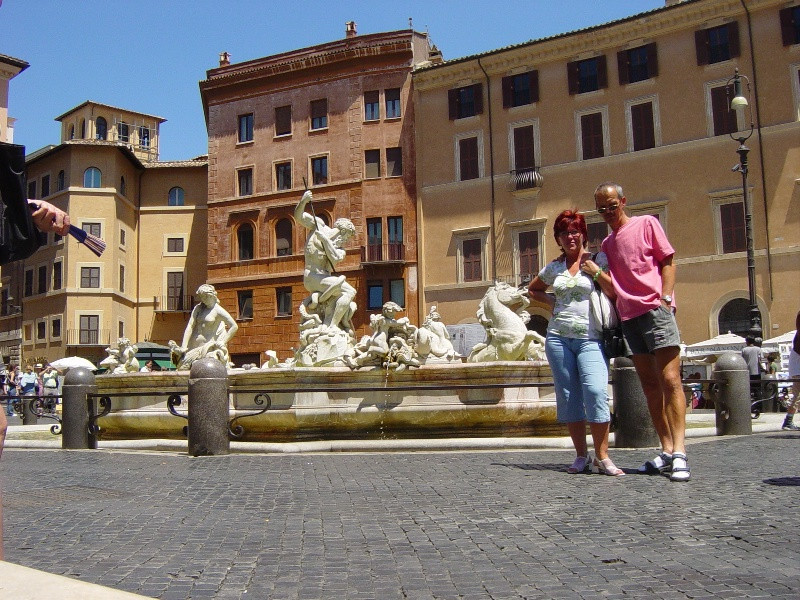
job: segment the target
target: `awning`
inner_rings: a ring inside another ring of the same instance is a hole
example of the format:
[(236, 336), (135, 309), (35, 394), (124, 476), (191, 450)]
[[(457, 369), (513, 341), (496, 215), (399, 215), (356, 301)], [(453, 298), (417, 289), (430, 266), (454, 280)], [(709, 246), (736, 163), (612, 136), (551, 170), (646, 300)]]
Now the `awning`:
[(174, 364), (170, 360), (156, 359), (151, 359), (163, 370), (175, 370), (176, 368)]

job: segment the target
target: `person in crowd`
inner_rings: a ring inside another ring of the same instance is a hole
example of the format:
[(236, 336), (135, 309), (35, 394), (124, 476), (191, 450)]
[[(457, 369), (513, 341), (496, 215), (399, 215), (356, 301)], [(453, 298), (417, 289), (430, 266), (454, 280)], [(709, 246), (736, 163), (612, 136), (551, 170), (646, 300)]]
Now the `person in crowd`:
[(756, 339), (748, 335), (745, 339), (745, 346), (741, 352), (744, 359), (747, 365), (750, 377), (750, 390), (754, 400), (761, 399), (760, 381), (761, 382), (762, 365), (764, 360), (760, 346), (756, 344)]
[(41, 374), (44, 404), (47, 409), (54, 413), (56, 412), (56, 407), (58, 403), (58, 387), (59, 383), (58, 378), (58, 372), (55, 368), (48, 364)]
[(151, 358), (150, 360), (146, 361), (145, 365), (140, 369), (140, 372), (152, 372), (156, 370), (157, 370), (154, 362)]
[(29, 364), (26, 368), (19, 381), (20, 387), (20, 394), (23, 396), (33, 396), (37, 395), (37, 388), (39, 380), (34, 370), (33, 366)]
[(9, 394), (9, 381), (10, 373), (3, 363), (0, 373), (0, 385), (4, 396), (6, 400), (6, 416), (13, 416), (13, 406), (11, 397)]
[[(800, 311), (797, 312), (796, 319), (796, 329), (789, 355), (788, 372), (790, 379), (800, 379)], [(800, 430), (800, 426), (792, 422), (797, 411), (798, 403), (800, 403), (800, 381), (794, 381), (792, 386), (793, 388), (793, 397), (788, 407), (782, 427), (785, 430)]]
[(626, 199), (621, 186), (611, 182), (599, 184), (594, 193), (596, 208), (613, 232), (602, 241), (602, 249), (606, 253), (616, 297), (616, 306), (621, 319), (625, 339), (633, 354), (632, 359), (646, 397), (652, 421), (661, 443), (661, 453), (638, 468), (641, 473), (669, 473), (672, 481), (683, 482), (691, 479), (685, 448), (685, 423), (686, 403), (680, 375), (680, 336), (675, 317), (675, 303), (673, 298), (676, 270), (673, 260), (674, 252), (657, 218), (647, 215), (630, 217), (625, 212)]
[[(599, 341), (602, 334), (590, 326), (590, 295), (596, 281), (610, 294), (614, 293), (610, 278), (603, 268), (607, 266), (605, 255), (600, 252), (592, 261), (592, 255), (586, 251), (588, 236), (584, 216), (572, 210), (565, 210), (554, 221), (554, 236), (562, 252), (559, 257), (545, 266), (529, 285), (528, 291), (533, 300), (547, 305), (553, 313), (548, 325), (545, 350), (554, 377), (558, 420), (565, 423), (576, 451), (576, 457), (567, 473), (580, 473), (589, 469), (612, 476), (624, 475), (624, 471), (616, 467), (608, 455), (608, 444), (610, 417), (607, 394), (608, 366)], [(587, 449), (586, 434), (587, 421), (593, 439), (595, 458), (591, 460)], [(551, 286), (555, 296), (545, 293)]]

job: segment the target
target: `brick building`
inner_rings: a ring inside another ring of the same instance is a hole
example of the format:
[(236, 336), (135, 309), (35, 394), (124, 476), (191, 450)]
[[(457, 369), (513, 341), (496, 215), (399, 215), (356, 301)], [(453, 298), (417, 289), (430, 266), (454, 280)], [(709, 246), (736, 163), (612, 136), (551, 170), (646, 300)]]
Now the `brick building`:
[(207, 122), (209, 145), (208, 218), (208, 279), (217, 289), (220, 300), (241, 326), (229, 347), (234, 363), (262, 363), (264, 350), (276, 350), (281, 361), (290, 356), (298, 340), (298, 305), (307, 294), (302, 282), (304, 263), (303, 249), (308, 232), (294, 220), (293, 212), (307, 185), (313, 190), (315, 214), (330, 224), (342, 216), (351, 219), (357, 232), (347, 247), (347, 257), (336, 267), (358, 291), (357, 336), (368, 333), (368, 315), (390, 299), (406, 308), (408, 317), (417, 322), (416, 185), (411, 71), (431, 57), (428, 35), (409, 30), (359, 36), (352, 21), (341, 40), (231, 65), (227, 53), (199, 85)]

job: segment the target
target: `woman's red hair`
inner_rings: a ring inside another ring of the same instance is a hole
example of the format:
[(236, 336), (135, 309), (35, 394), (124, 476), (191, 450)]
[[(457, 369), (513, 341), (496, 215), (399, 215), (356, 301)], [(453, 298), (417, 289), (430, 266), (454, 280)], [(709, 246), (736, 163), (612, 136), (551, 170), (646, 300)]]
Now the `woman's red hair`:
[(584, 216), (576, 211), (568, 209), (561, 212), (555, 219), (553, 228), (556, 241), (558, 243), (559, 234), (572, 228), (578, 229), (582, 236), (582, 244), (584, 248), (588, 246), (588, 232)]

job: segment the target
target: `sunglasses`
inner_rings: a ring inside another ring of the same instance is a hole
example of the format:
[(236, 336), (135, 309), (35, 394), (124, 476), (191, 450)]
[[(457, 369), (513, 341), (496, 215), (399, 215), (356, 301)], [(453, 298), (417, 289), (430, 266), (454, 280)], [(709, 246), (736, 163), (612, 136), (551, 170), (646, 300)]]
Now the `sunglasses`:
[(613, 203), (615, 204), (610, 204), (606, 207), (600, 207), (596, 209), (599, 214), (603, 214), (607, 212), (614, 212), (619, 208), (620, 204), (618, 203)]

